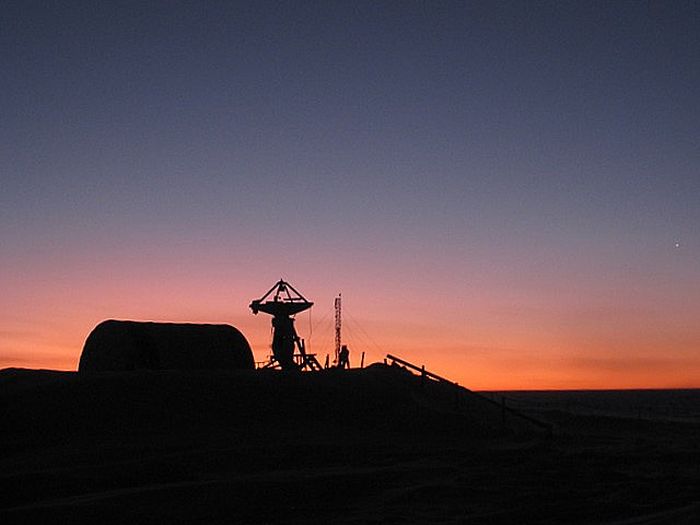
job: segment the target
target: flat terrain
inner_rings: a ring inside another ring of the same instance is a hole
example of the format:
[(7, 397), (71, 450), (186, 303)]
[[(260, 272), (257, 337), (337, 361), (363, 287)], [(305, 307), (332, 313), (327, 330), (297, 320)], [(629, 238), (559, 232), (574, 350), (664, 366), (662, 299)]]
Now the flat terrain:
[[(146, 372), (89, 374), (8, 369), (0, 372), (0, 523), (535, 523), (700, 524), (700, 390), (628, 393), (514, 392), (477, 395), (415, 377), (400, 369), (376, 365), (362, 370), (300, 374), (272, 372)], [(501, 397), (511, 407), (547, 424), (542, 426), (502, 408)]]

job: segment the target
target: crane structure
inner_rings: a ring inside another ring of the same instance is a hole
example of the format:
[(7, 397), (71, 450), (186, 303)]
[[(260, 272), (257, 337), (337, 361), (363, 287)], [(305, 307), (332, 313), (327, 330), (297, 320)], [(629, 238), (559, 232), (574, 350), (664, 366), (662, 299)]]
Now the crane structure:
[(253, 300), (249, 305), (253, 313), (263, 312), (272, 316), (273, 337), (272, 342), (272, 354), (266, 364), (261, 368), (280, 368), (284, 370), (321, 370), (321, 366), (318, 362), (314, 354), (306, 354), (304, 340), (299, 337), (294, 326), (294, 316), (299, 313), (311, 308), (314, 303), (307, 300), (290, 284), (281, 279), (259, 299)]

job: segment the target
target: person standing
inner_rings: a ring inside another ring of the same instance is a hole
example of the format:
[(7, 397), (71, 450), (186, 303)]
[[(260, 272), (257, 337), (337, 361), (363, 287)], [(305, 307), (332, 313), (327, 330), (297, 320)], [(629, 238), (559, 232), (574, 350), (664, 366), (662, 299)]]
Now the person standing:
[(338, 357), (338, 362), (337, 367), (343, 369), (347, 368), (348, 369), (350, 368), (349, 355), (349, 350), (346, 345), (342, 345)]

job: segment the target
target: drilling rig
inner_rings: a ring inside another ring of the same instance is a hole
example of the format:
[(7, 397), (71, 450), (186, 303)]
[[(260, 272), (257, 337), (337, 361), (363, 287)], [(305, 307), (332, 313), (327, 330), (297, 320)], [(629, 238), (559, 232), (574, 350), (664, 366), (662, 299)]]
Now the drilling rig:
[(250, 307), (253, 313), (263, 312), (272, 316), (273, 337), (272, 344), (272, 355), (269, 360), (262, 368), (280, 368), (284, 370), (322, 370), (314, 354), (306, 354), (304, 340), (299, 337), (294, 326), (294, 316), (312, 307), (314, 303), (308, 301), (290, 284), (280, 279), (271, 289), (260, 298), (251, 302)]

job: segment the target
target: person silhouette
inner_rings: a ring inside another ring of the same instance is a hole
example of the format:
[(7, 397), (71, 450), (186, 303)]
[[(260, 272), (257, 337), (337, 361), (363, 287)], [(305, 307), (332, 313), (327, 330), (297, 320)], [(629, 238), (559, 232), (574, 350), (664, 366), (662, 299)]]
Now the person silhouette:
[(341, 369), (350, 368), (349, 355), (349, 350), (346, 345), (342, 345), (338, 357), (338, 362), (337, 367)]

